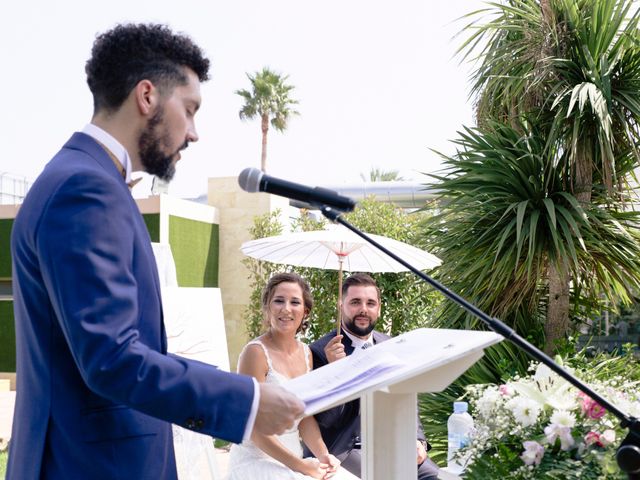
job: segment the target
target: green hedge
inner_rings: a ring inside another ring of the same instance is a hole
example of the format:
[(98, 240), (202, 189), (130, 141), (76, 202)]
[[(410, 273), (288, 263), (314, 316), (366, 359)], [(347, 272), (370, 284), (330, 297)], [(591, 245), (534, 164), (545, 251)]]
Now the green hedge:
[(178, 283), (180, 287), (218, 287), (219, 243), (219, 225), (173, 216), (169, 216), (169, 240), (176, 267)]
[(0, 372), (16, 372), (16, 367), (15, 331), (14, 321), (13, 306), (13, 301), (0, 301)]
[(160, 236), (160, 215), (157, 213), (150, 214), (142, 214), (144, 220), (152, 242), (159, 242)]
[(13, 219), (0, 219), (0, 252), (3, 252), (0, 256), (0, 278), (10, 278), (12, 274), (10, 255), (10, 236), (13, 223)]

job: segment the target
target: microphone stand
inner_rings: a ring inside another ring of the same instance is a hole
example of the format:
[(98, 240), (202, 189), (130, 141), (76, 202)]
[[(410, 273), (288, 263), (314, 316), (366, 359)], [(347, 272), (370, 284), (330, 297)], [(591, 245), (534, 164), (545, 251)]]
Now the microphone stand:
[(627, 415), (576, 377), (571, 374), (536, 347), (520, 336), (511, 328), (496, 318), (491, 317), (475, 306), (446, 287), (417, 269), (353, 226), (341, 217), (341, 213), (325, 205), (319, 205), (320, 210), (325, 217), (344, 226), (407, 268), (416, 275), (451, 300), (484, 322), (488, 327), (528, 353), (532, 357), (544, 364), (560, 376), (584, 393), (618, 418), (622, 428), (626, 428), (629, 432), (617, 450), (616, 458), (619, 466), (623, 472), (627, 473), (630, 480), (640, 480), (640, 422), (637, 418)]

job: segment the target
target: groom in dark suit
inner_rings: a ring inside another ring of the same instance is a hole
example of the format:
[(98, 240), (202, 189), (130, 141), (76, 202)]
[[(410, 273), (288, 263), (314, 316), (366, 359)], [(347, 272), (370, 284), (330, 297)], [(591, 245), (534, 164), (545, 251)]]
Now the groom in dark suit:
[(85, 69), (95, 105), (91, 123), (72, 137), (52, 159), (31, 188), (16, 218), (12, 232), (13, 278), (17, 357), (17, 396), (7, 472), (8, 480), (65, 479), (177, 479), (170, 423), (235, 442), (249, 438), (253, 430), (269, 435), (281, 433), (303, 414), (303, 402), (279, 387), (255, 382), (251, 377), (225, 373), (209, 365), (168, 354), (157, 269), (145, 224), (127, 186), (133, 171), (145, 171), (169, 181), (184, 148), (198, 139), (193, 119), (201, 103), (200, 83), (208, 78), (209, 61), (188, 37), (174, 34), (163, 25), (121, 25), (97, 37)]
[[(365, 274), (354, 274), (345, 280), (342, 287), (342, 335), (337, 336), (334, 330), (310, 345), (313, 356), (314, 368), (318, 368), (350, 355), (358, 349), (368, 348), (391, 337), (373, 330), (380, 315), (380, 291), (372, 277)], [(360, 400), (355, 400), (315, 415), (320, 428), (322, 436), (330, 452), (340, 460), (343, 467), (359, 477), (361, 473)], [(417, 479), (422, 480), (436, 480), (438, 475), (438, 466), (427, 457), (428, 444), (418, 419), (417, 438)]]

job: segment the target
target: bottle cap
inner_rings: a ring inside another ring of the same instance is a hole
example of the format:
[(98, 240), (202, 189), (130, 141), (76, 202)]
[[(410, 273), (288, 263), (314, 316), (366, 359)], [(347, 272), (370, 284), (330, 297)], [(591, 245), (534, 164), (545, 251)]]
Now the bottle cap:
[(466, 402), (454, 402), (454, 413), (464, 413), (468, 411), (468, 403)]

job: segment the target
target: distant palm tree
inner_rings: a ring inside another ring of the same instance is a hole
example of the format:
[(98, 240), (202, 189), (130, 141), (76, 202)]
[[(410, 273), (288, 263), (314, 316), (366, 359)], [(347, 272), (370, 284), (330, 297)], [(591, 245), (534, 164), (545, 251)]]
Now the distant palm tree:
[(376, 167), (370, 170), (368, 177), (363, 173), (359, 174), (363, 181), (377, 182), (392, 181), (401, 181), (405, 179), (399, 175), (399, 171), (395, 170), (386, 171)]
[(242, 89), (235, 92), (246, 100), (239, 113), (240, 118), (244, 120), (259, 117), (261, 121), (262, 140), (261, 163), (261, 170), (266, 173), (267, 141), (267, 136), (269, 128), (269, 123), (278, 131), (284, 131), (287, 127), (289, 118), (300, 113), (291, 108), (292, 105), (299, 104), (297, 100), (290, 98), (289, 94), (295, 87), (285, 83), (289, 76), (281, 76), (266, 67), (252, 75), (247, 74), (252, 86), (251, 90)]

